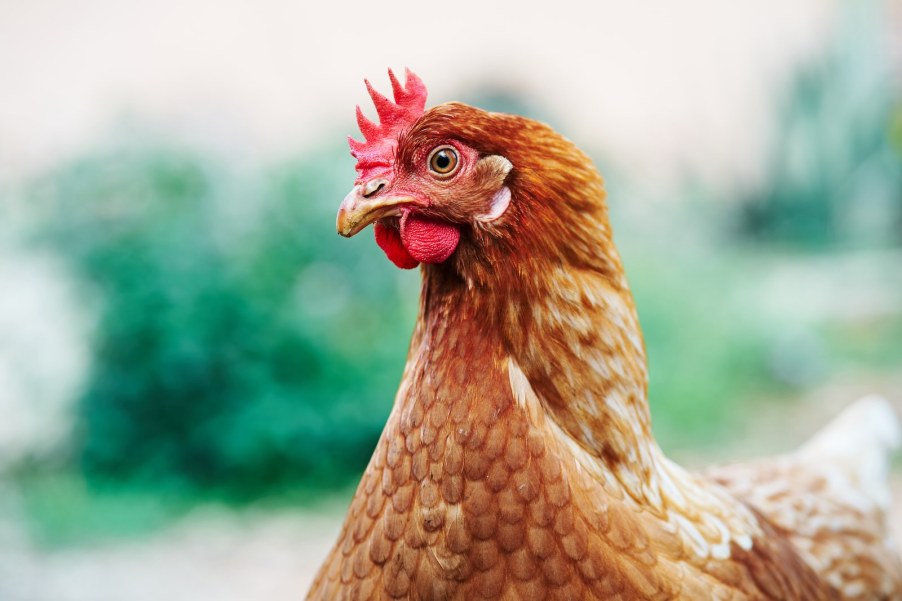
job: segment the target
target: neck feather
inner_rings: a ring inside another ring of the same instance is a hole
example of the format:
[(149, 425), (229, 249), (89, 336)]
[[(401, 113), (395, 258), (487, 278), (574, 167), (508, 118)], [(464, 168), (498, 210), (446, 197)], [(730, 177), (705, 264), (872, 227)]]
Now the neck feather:
[(469, 285), (445, 271), (426, 269), (425, 275), (420, 335), (446, 328), (445, 322), (473, 321), (476, 325), (471, 335), (488, 340), (505, 360), (510, 360), (537, 395), (543, 412), (577, 445), (598, 458), (608, 469), (629, 481), (646, 480), (653, 469), (654, 444), (647, 401), (647, 375), (645, 351), (632, 296), (622, 277), (615, 281), (596, 269), (569, 269), (560, 265), (543, 267), (518, 280), (519, 285), (494, 288)]
[[(548, 146), (572, 152), (555, 152), (531, 164), (525, 156), (508, 156), (516, 168), (509, 182), (512, 192), (511, 214), (497, 226), (474, 230), (472, 244), (462, 245), (452, 263), (425, 267), (421, 314), (408, 363), (409, 375), (435, 372), (434, 386), (452, 388), (443, 394), (464, 396), (454, 402), (462, 415), (469, 411), (478, 440), (481, 426), (504, 416), (525, 415), (531, 433), (553, 442), (564, 464), (574, 466), (576, 477), (588, 477), (611, 495), (650, 511), (675, 529), (702, 556), (727, 554), (731, 540), (746, 548), (756, 523), (747, 510), (719, 489), (680, 468), (663, 456), (653, 437), (647, 398), (647, 367), (645, 349), (634, 303), (608, 222), (603, 181), (586, 157), (558, 136), (550, 136)], [(700, 531), (692, 522), (699, 512), (711, 523)], [(425, 366), (423, 356), (450, 358), (451, 370), (441, 359)]]
[[(492, 478), (486, 451), (500, 431), (514, 427), (523, 438), (542, 440), (552, 447), (573, 478), (586, 480), (608, 495), (648, 511), (670, 525), (699, 556), (726, 557), (732, 541), (747, 549), (756, 530), (754, 518), (732, 498), (666, 459), (652, 437), (646, 394), (647, 380), (644, 349), (631, 296), (624, 283), (621, 287), (596, 274), (547, 269), (542, 285), (527, 282), (527, 289), (546, 289), (546, 296), (510, 299), (497, 307), (498, 296), (472, 287), (446, 272), (426, 269), (421, 307), (422, 312), (413, 338), (410, 358), (394, 415), (403, 436), (413, 435), (421, 423), (425, 437), (434, 438), (432, 423), (457, 423), (452, 434), (472, 455), (459, 458), (468, 468)], [(702, 528), (695, 523), (702, 514), (706, 525)]]

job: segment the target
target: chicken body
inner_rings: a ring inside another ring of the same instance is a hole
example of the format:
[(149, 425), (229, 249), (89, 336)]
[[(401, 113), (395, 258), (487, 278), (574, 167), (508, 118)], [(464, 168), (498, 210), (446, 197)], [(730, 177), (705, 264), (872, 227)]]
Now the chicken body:
[[(443, 188), (430, 191), (430, 202), (414, 206), (461, 229), (459, 245), (449, 259), (424, 266), (421, 307), (400, 389), (385, 429), (354, 498), (338, 542), (321, 569), (307, 599), (407, 599), (429, 601), (460, 599), (736, 599), (789, 600), (902, 598), (902, 570), (886, 536), (882, 503), (844, 496), (826, 485), (828, 476), (785, 480), (793, 470), (807, 474), (805, 458), (721, 470), (706, 476), (690, 474), (664, 457), (651, 435), (645, 353), (633, 302), (608, 225), (602, 180), (585, 155), (546, 126), (518, 117), (486, 113), (458, 103), (432, 108), (399, 136), (392, 182), (416, 179), (404, 170), (418, 161), (417, 143), (427, 149), (453, 140), (464, 158), (472, 148), (473, 178), (456, 183), (468, 190), (464, 198), (441, 196)], [(362, 193), (346, 201), (347, 211), (386, 213), (379, 189), (361, 180)], [(467, 213), (484, 214), (478, 198), (497, 199), (502, 182), (511, 200), (498, 221), (467, 220)], [(498, 173), (478, 170), (483, 158), (500, 156), (509, 167)], [(766, 496), (758, 482), (771, 476), (781, 494)], [(861, 471), (854, 457), (846, 473)], [(844, 557), (828, 559), (839, 548)]]

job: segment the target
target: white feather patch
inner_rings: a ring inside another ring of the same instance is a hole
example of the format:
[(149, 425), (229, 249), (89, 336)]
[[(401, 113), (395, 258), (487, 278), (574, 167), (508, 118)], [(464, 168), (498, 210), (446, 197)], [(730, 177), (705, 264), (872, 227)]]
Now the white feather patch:
[(847, 482), (834, 488), (864, 495), (872, 503), (884, 508), (890, 505), (891, 497), (888, 484), (889, 462), (891, 451), (899, 447), (902, 437), (898, 419), (888, 401), (880, 396), (873, 395), (861, 399), (846, 409), (797, 451), (801, 457), (820, 464), (831, 463), (843, 475), (835, 474), (840, 480), (850, 479), (855, 486), (849, 487)]
[(485, 214), (476, 217), (477, 220), (485, 223), (494, 221), (501, 217), (506, 212), (509, 207), (511, 199), (511, 191), (507, 186), (503, 186), (493, 197), (489, 212)]
[[(597, 456), (587, 451), (554, 420), (547, 417), (543, 408), (543, 403), (534, 390), (526, 375), (513, 358), (509, 356), (507, 364), (511, 389), (516, 403), (529, 414), (534, 424), (543, 429), (571, 455), (575, 467), (593, 477), (610, 493), (621, 490), (624, 499), (642, 505), (658, 514), (663, 525), (680, 534), (687, 548), (699, 557), (721, 559), (729, 558), (731, 541), (747, 551), (752, 547), (752, 535), (761, 534), (757, 521), (745, 506), (733, 499), (717, 486), (708, 486), (662, 455), (660, 450), (653, 442), (649, 448), (639, 450), (647, 453), (652, 470), (645, 485), (630, 470), (618, 470), (616, 474), (606, 468)], [(605, 403), (622, 419), (629, 419), (629, 412), (621, 407), (615, 392)], [(699, 524), (705, 524), (708, 538), (700, 531)]]

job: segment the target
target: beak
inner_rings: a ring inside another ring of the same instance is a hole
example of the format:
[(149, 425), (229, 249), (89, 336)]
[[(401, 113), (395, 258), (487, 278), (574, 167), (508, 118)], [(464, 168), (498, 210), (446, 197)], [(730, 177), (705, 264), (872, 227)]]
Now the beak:
[(336, 225), (338, 233), (346, 237), (352, 237), (372, 222), (385, 217), (401, 215), (400, 206), (415, 202), (413, 198), (402, 196), (383, 196), (367, 197), (363, 195), (372, 187), (368, 184), (362, 184), (354, 187), (341, 203), (337, 216)]

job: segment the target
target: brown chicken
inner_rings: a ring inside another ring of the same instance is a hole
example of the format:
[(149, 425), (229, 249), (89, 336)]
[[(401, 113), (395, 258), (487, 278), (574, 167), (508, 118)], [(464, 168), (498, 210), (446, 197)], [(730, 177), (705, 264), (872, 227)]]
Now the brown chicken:
[(368, 86), (380, 119), (378, 125), (357, 114), (365, 142), (350, 141), (359, 176), (338, 212), (337, 231), (349, 237), (374, 222), (377, 242), (396, 265), (407, 268), (423, 264), (421, 306), (400, 388), (384, 431), (353, 500), (338, 541), (319, 572), (307, 599), (523, 600), (746, 599), (902, 599), (902, 567), (887, 528), (887, 454), (898, 438), (896, 420), (885, 400), (861, 400), (799, 452), (776, 459), (693, 474), (665, 458), (652, 436), (647, 398), (646, 355), (633, 301), (611, 234), (602, 179), (586, 155), (544, 124), (451, 102), (425, 111), (425, 87), (410, 71), (404, 86), (390, 73), (394, 103)]

